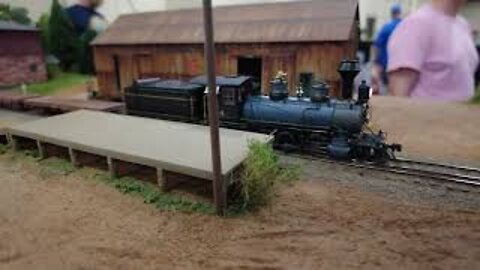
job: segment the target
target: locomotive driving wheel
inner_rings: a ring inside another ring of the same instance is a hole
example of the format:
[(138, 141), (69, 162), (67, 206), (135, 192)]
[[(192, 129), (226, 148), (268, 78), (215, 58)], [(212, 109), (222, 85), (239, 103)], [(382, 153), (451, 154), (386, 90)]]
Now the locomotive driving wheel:
[(365, 161), (379, 163), (385, 163), (388, 159), (389, 161), (389, 155), (387, 151), (381, 147), (380, 148), (376, 148), (369, 146), (363, 146), (358, 149), (355, 153), (356, 158)]
[(288, 131), (281, 131), (275, 135), (274, 146), (277, 149), (287, 152), (292, 152), (298, 149), (298, 141), (293, 133)]

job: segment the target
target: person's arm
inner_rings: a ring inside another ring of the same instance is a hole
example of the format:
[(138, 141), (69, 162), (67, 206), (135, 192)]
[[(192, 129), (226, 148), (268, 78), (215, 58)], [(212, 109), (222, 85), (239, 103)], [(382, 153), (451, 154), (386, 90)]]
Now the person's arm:
[(385, 25), (379, 32), (372, 45), (372, 55), (373, 63), (378, 64), (380, 61), (379, 56), (380, 58), (380, 53), (379, 49), (386, 46), (388, 41), (388, 36)]
[(371, 76), (371, 86), (373, 90), (374, 93), (377, 94), (380, 92), (380, 87), (382, 79), (382, 75), (383, 69), (379, 62), (380, 53), (379, 48), (383, 46), (386, 46), (387, 41), (385, 27), (383, 27), (378, 34), (378, 35), (373, 44), (372, 49), (372, 55), (371, 59), (373, 59), (372, 63)]
[(418, 81), (419, 77), (419, 72), (415, 70), (406, 68), (402, 68), (389, 73), (389, 90), (391, 95), (394, 96), (406, 97), (410, 96), (411, 92), (414, 88)]
[(402, 96), (406, 97), (411, 95), (420, 78), (422, 69), (430, 49), (430, 38), (431, 30), (430, 26), (431, 22), (419, 17), (409, 17), (400, 24), (393, 33), (388, 45), (389, 57), (388, 75), (389, 81), (389, 91), (391, 95), (398, 96)]
[(382, 84), (382, 74), (383, 72), (382, 67), (377, 64), (373, 64), (371, 70), (371, 84), (372, 90), (375, 95), (380, 93)]

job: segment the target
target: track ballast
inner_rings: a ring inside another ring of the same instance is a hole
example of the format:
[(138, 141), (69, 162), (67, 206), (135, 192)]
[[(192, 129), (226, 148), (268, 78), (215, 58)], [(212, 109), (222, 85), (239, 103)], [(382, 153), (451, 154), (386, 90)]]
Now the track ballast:
[(395, 174), (409, 176), (462, 185), (467, 186), (480, 188), (480, 169), (477, 168), (425, 161), (420, 161), (402, 158), (397, 158), (384, 163), (380, 163), (352, 160), (354, 161), (345, 161), (332, 159), (322, 152), (317, 152), (313, 154), (310, 152), (309, 157), (303, 156), (301, 158), (308, 158), (318, 160), (324, 162), (346, 166), (350, 167)]

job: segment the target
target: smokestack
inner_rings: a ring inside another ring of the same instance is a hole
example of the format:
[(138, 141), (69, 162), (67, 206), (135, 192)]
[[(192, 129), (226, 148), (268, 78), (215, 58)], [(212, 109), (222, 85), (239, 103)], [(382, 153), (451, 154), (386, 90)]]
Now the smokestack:
[(360, 65), (358, 60), (343, 60), (340, 64), (338, 71), (341, 77), (342, 81), (342, 98), (345, 99), (352, 99), (353, 95), (353, 85), (355, 77), (357, 76), (360, 71)]

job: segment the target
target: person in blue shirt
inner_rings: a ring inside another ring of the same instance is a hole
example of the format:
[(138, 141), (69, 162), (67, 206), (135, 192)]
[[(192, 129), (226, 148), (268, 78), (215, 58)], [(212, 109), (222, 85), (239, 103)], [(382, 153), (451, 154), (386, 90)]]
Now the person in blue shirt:
[(388, 53), (387, 49), (389, 40), (394, 31), (401, 21), (402, 12), (402, 8), (400, 4), (393, 4), (390, 9), (392, 18), (391, 21), (385, 24), (380, 31), (373, 45), (373, 57), (374, 61), (372, 71), (372, 87), (375, 93), (379, 94), (386, 94), (386, 87), (388, 84), (388, 79), (386, 70), (388, 65)]
[(65, 9), (65, 13), (69, 18), (74, 32), (72, 34), (77, 36), (78, 45), (75, 54), (77, 60), (75, 64), (79, 72), (87, 74), (93, 74), (95, 70), (93, 62), (93, 51), (90, 45), (91, 41), (100, 33), (104, 31), (107, 27), (107, 22), (102, 14), (96, 11), (97, 8), (103, 4), (103, 0), (78, 0), (75, 4)]
[(90, 30), (97, 32), (101, 32), (106, 27), (106, 23), (105, 18), (95, 10), (102, 5), (103, 1), (101, 0), (79, 0), (77, 3), (65, 9), (72, 23), (77, 34), (80, 36)]

